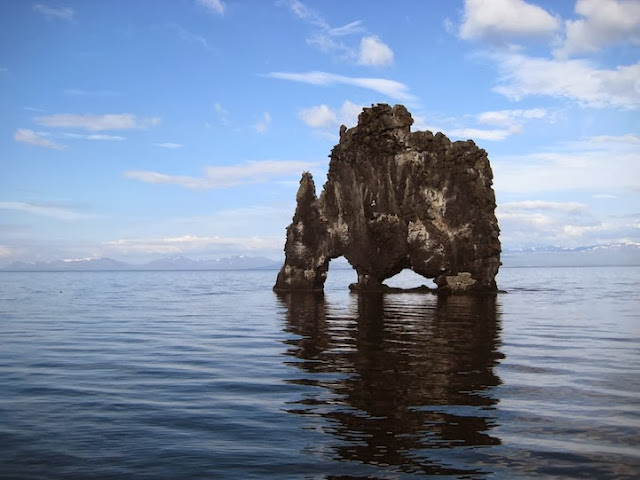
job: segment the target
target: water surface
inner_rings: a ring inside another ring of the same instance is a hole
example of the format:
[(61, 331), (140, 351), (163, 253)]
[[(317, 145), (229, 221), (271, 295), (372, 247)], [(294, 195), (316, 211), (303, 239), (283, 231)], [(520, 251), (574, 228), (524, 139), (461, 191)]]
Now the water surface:
[(275, 271), (212, 272), (53, 272), (0, 274), (0, 478), (150, 478), (408, 479), (442, 476), (453, 478), (637, 478), (640, 474), (640, 267), (612, 268), (502, 269), (499, 284), (510, 292), (493, 298), (469, 297), (440, 298), (423, 294), (355, 295), (346, 289), (354, 274), (347, 270), (331, 270), (325, 295), (272, 293)]

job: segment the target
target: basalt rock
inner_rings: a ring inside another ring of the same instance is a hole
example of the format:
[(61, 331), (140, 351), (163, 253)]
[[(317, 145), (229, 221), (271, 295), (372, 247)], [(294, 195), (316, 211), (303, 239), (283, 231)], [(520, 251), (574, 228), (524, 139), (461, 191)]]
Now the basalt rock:
[(332, 149), (327, 181), (318, 199), (311, 173), (303, 173), (297, 197), (297, 209), (287, 232), (284, 265), (279, 273), (274, 290), (322, 290), (331, 259), (344, 256), (358, 273), (358, 283), (352, 287), (361, 290), (384, 290), (383, 281), (407, 268), (435, 281), (440, 292), (497, 292), (495, 279), (500, 263), (499, 229), (494, 212), (496, 206), (492, 183), (492, 172), (486, 152), (470, 140), (453, 142), (440, 132), (435, 135), (428, 131), (411, 132), (412, 118), (404, 106), (381, 104), (363, 109), (356, 128), (340, 128), (340, 142)]

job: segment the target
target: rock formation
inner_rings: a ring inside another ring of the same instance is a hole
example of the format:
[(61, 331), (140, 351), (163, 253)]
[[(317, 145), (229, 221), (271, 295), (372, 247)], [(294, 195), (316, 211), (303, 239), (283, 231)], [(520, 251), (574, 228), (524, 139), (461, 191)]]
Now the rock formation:
[(322, 290), (331, 259), (344, 256), (357, 271), (358, 283), (351, 287), (362, 290), (384, 288), (383, 281), (407, 268), (434, 280), (441, 292), (496, 292), (495, 278), (500, 264), (499, 230), (495, 213), (495, 198), (492, 186), (492, 173), (486, 152), (470, 140), (453, 142), (440, 132), (435, 135), (428, 131), (411, 132), (412, 118), (404, 106), (380, 104), (363, 110), (356, 127), (340, 129), (340, 142), (332, 149), (327, 181), (318, 199), (311, 173), (304, 172), (297, 195), (297, 206), (293, 220), (287, 231), (285, 262), (278, 275), (274, 290)]

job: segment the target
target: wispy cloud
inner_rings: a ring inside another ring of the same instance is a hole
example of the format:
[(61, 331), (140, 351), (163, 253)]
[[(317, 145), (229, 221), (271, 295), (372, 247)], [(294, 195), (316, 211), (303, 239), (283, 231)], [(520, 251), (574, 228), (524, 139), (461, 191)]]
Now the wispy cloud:
[(217, 185), (209, 179), (204, 177), (196, 177), (164, 174), (159, 172), (149, 171), (125, 171), (123, 175), (126, 178), (137, 180), (147, 183), (166, 185), (175, 185), (194, 190), (203, 190), (223, 187), (229, 185)]
[(221, 103), (217, 102), (214, 105), (214, 111), (219, 121), (222, 125), (228, 125), (229, 123), (229, 111), (223, 107)]
[(539, 120), (550, 116), (545, 109), (539, 108), (525, 110), (521, 109), (492, 111), (483, 112), (475, 117), (479, 124), (496, 126), (501, 128), (488, 129), (484, 128), (457, 128), (446, 130), (446, 133), (454, 137), (461, 138), (470, 138), (479, 140), (496, 141), (501, 141), (506, 139), (512, 135), (520, 133), (523, 128), (523, 123), (532, 120)]
[(21, 128), (14, 131), (14, 140), (18, 142), (25, 143), (37, 146), (52, 149), (61, 150), (67, 147), (56, 143), (29, 129)]
[(215, 14), (220, 15), (224, 15), (226, 8), (226, 4), (221, 0), (197, 0), (197, 3), (204, 7), (208, 11)]
[(362, 20), (356, 20), (339, 27), (332, 27), (328, 21), (320, 13), (304, 4), (299, 0), (280, 0), (278, 4), (287, 8), (300, 20), (312, 26), (314, 31), (306, 42), (324, 53), (331, 54), (341, 59), (362, 65), (378, 67), (390, 66), (393, 62), (394, 54), (390, 47), (375, 35), (369, 35), (362, 37), (359, 44), (349, 40), (345, 37), (366, 33)]
[(598, 108), (613, 107), (624, 109), (640, 109), (640, 91), (637, 87), (637, 80), (640, 76), (640, 62), (632, 65), (619, 66), (614, 69), (601, 69), (584, 59), (563, 60), (531, 57), (518, 53), (498, 53), (493, 56), (497, 63), (501, 75), (499, 85), (492, 89), (512, 100), (518, 100), (530, 96), (550, 96), (570, 99), (586, 106)]
[(123, 113), (119, 114), (107, 114), (103, 115), (87, 114), (58, 114), (36, 117), (33, 121), (37, 124), (49, 127), (60, 128), (76, 128), (85, 129), (91, 131), (116, 130), (135, 129), (142, 129), (157, 125), (161, 122), (159, 117), (139, 118), (136, 115), (128, 113)]
[(65, 89), (63, 94), (67, 96), (92, 97), (110, 97), (119, 96), (122, 95), (118, 92), (108, 90), (94, 90), (72, 89)]
[(501, 126), (506, 127), (512, 127), (519, 124), (522, 120), (538, 119), (542, 119), (548, 116), (547, 110), (541, 108), (525, 109), (520, 109), (508, 110), (490, 111), (484, 112), (478, 115), (478, 121), (484, 124)]
[(64, 207), (50, 205), (29, 203), (25, 202), (0, 202), (0, 209), (19, 211), (39, 216), (57, 219), (60, 220), (69, 221), (89, 219), (95, 217), (92, 215), (81, 213), (75, 211)]
[(261, 118), (257, 123), (255, 126), (255, 129), (257, 133), (263, 133), (268, 129), (270, 125), (272, 120), (271, 116), (268, 112), (264, 112), (261, 117)]
[(298, 0), (279, 0), (277, 4), (288, 8), (296, 17), (321, 29), (327, 31), (331, 30), (330, 26), (323, 16), (300, 1)]
[(194, 33), (175, 23), (172, 23), (167, 26), (172, 30), (178, 35), (180, 39), (186, 42), (198, 45), (207, 50), (209, 50), (210, 46), (206, 38), (201, 35)]
[(242, 164), (225, 166), (208, 166), (204, 168), (204, 175), (199, 177), (171, 175), (150, 171), (124, 171), (124, 177), (148, 183), (170, 185), (175, 185), (194, 190), (201, 190), (232, 187), (245, 184), (260, 183), (281, 178), (298, 177), (302, 171), (310, 169), (317, 165), (313, 162), (291, 161), (269, 160), (265, 161), (255, 161)]
[(586, 211), (587, 207), (585, 204), (577, 202), (559, 202), (535, 200), (529, 200), (527, 201), (512, 202), (500, 204), (499, 208), (501, 212), (536, 211), (558, 211), (566, 213), (582, 213)]
[[(503, 243), (513, 246), (550, 245), (560, 245), (565, 246), (616, 242), (625, 237), (636, 238), (640, 225), (637, 218), (609, 216), (604, 218), (596, 218), (585, 203), (573, 202), (560, 202), (537, 200), (522, 201), (499, 204), (496, 213), (502, 229), (501, 235)], [(615, 197), (605, 196), (610, 199)]]
[(182, 144), (169, 142), (166, 142), (162, 143), (155, 143), (152, 145), (159, 147), (167, 149), (176, 149), (181, 148), (185, 145)]
[(89, 140), (102, 141), (122, 141), (126, 139), (126, 137), (114, 135), (98, 134), (81, 134), (66, 132), (60, 134), (68, 138)]
[(330, 86), (338, 84), (354, 86), (371, 90), (396, 100), (405, 101), (415, 101), (416, 97), (409, 93), (409, 88), (404, 84), (398, 81), (381, 78), (351, 77), (325, 72), (317, 71), (303, 73), (281, 72), (271, 72), (266, 75), (267, 77), (298, 82), (321, 86)]
[(359, 33), (364, 33), (365, 29), (361, 20), (356, 20), (342, 26), (333, 28), (329, 28), (328, 32), (331, 36), (336, 37), (351, 35)]
[(499, 141), (504, 140), (511, 135), (518, 132), (520, 130), (506, 129), (489, 129), (467, 128), (462, 128), (460, 129), (445, 130), (445, 133), (450, 136), (463, 139), (471, 139), (491, 141)]
[(624, 135), (613, 136), (611, 135), (603, 135), (590, 137), (588, 140), (590, 143), (603, 144), (610, 143), (619, 144), (640, 145), (640, 137), (634, 134), (626, 134)]
[(73, 20), (75, 13), (74, 9), (67, 7), (54, 7), (39, 3), (33, 6), (33, 10), (43, 15), (48, 19), (54, 19), (65, 20), (69, 21)]
[(494, 182), (496, 191), (500, 193), (508, 192), (521, 194), (534, 192), (565, 191), (620, 191), (630, 189), (640, 189), (640, 151), (632, 146), (615, 151), (610, 148), (600, 148), (596, 145), (586, 142), (568, 150), (561, 148), (554, 152), (541, 152), (524, 155), (510, 156), (493, 156), (492, 161), (492, 168), (494, 172)]

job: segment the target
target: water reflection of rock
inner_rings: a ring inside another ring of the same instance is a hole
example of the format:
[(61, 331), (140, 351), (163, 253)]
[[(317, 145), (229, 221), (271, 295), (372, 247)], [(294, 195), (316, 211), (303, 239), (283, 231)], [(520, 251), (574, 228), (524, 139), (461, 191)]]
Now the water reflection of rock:
[(279, 296), (287, 308), (287, 331), (300, 337), (291, 340), (288, 353), (296, 358), (294, 364), (305, 374), (293, 383), (322, 388), (309, 388), (290, 410), (294, 414), (322, 417), (326, 424), (321, 430), (333, 434), (332, 449), (341, 460), (350, 460), (375, 465), (387, 465), (405, 472), (433, 474), (444, 473), (480, 473), (477, 466), (457, 465), (451, 449), (499, 444), (500, 440), (490, 434), (495, 423), (492, 406), (498, 403), (491, 390), (501, 382), (493, 370), (499, 358), (499, 324), (495, 298), (491, 297), (403, 295), (366, 294), (352, 297), (354, 303), (349, 310), (336, 311), (322, 294), (290, 293)]

